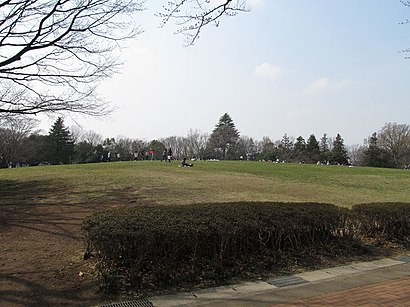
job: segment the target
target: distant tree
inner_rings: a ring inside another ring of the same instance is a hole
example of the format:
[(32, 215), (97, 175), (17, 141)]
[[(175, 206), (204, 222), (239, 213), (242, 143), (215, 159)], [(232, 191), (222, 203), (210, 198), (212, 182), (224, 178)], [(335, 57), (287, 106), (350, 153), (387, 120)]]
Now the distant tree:
[(234, 122), (226, 112), (219, 120), (208, 141), (208, 147), (212, 151), (216, 158), (225, 159), (229, 152), (230, 148), (234, 148), (239, 138), (239, 133), (235, 126)]
[(231, 158), (236, 159), (241, 159), (241, 157), (245, 160), (246, 160), (248, 156), (249, 159), (255, 159), (256, 153), (256, 148), (254, 140), (252, 138), (245, 136), (241, 136), (237, 142), (233, 152), (232, 151), (233, 157)]
[(296, 140), (293, 147), (293, 159), (298, 162), (305, 162), (307, 159), (307, 146), (305, 141), (303, 137), (301, 136), (299, 136)]
[(364, 165), (364, 155), (365, 147), (361, 145), (357, 144), (355, 144), (347, 147), (348, 153), (348, 155), (353, 165)]
[(186, 139), (187, 157), (191, 157), (202, 158), (202, 155), (206, 147), (207, 141), (208, 143), (209, 136), (207, 133), (203, 133), (199, 130), (194, 130), (190, 129), (188, 132)]
[(410, 163), (410, 125), (406, 124), (386, 123), (377, 135), (380, 147), (384, 149), (393, 157), (394, 161), (396, 167), (401, 167)]
[(321, 160), (320, 150), (319, 145), (319, 143), (316, 138), (314, 134), (311, 134), (308, 139), (306, 143), (306, 150), (307, 162), (311, 163), (315, 163)]
[[(161, 160), (164, 150), (166, 150), (167, 149), (165, 145), (161, 142), (157, 140), (152, 140), (154, 141), (151, 141), (146, 149), (146, 151), (151, 152), (149, 151), (154, 150), (154, 159), (157, 160)], [(151, 159), (151, 156), (150, 157)]]
[(269, 137), (265, 136), (264, 136), (261, 141), (257, 142), (256, 145), (258, 153), (257, 159), (261, 160), (270, 161), (276, 161), (277, 157), (277, 149), (272, 141)]
[(34, 133), (23, 139), (21, 149), (19, 153), (19, 159), (25, 164), (32, 165), (30, 166), (37, 165), (44, 163), (49, 162), (48, 151), (48, 135), (43, 135), (36, 133)]
[(56, 121), (53, 125), (49, 132), (47, 140), (47, 146), (49, 161), (54, 164), (65, 164), (70, 163), (72, 158), (74, 154), (74, 143), (70, 132), (67, 127), (65, 127), (62, 117), (58, 117)]
[(324, 162), (329, 161), (330, 155), (330, 147), (329, 140), (326, 133), (324, 133), (324, 134), (320, 140), (319, 149), (320, 147), (321, 160)]
[(286, 134), (282, 137), (282, 138), (278, 147), (278, 151), (279, 159), (280, 159), (287, 162), (291, 161), (293, 157), (293, 148), (294, 144), (291, 138)]
[(23, 148), (23, 141), (29, 134), (37, 124), (36, 120), (25, 117), (19, 116), (21, 117), (10, 117), (4, 118), (0, 123), (0, 167), (6, 167), (16, 162), (23, 162), (19, 156), (20, 153)]
[(99, 162), (101, 161), (100, 156), (96, 147), (89, 143), (85, 141), (81, 141), (81, 142), (75, 144), (74, 150), (75, 156), (74, 161), (75, 159), (75, 163), (92, 163)]
[(340, 135), (341, 134), (337, 134), (336, 138), (334, 139), (332, 149), (330, 152), (330, 163), (337, 164), (345, 165), (348, 164), (348, 156), (347, 151), (344, 144), (344, 141)]
[(395, 165), (394, 161), (393, 156), (389, 154), (386, 150), (380, 147), (378, 143), (377, 133), (375, 131), (367, 141), (367, 148), (364, 149), (363, 154), (363, 165), (367, 166), (376, 167), (394, 167)]
[(115, 152), (116, 146), (116, 140), (113, 138), (105, 138), (102, 144), (103, 151), (102, 156), (102, 161), (109, 161), (107, 162), (115, 161), (116, 157), (116, 150)]

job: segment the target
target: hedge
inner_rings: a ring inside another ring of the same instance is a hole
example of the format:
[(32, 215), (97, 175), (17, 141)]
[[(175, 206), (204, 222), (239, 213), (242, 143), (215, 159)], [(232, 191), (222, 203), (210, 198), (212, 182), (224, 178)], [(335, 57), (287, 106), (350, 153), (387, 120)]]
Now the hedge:
[(301, 253), (305, 250), (345, 241), (351, 241), (354, 235), (350, 210), (329, 204), (309, 203), (231, 203), (180, 205), (143, 205), (131, 208), (109, 210), (89, 216), (83, 224), (88, 255), (93, 252), (104, 286), (112, 289), (128, 287), (136, 288), (145, 287), (163, 288), (171, 285), (188, 283), (193, 284), (209, 279), (222, 279), (240, 274), (243, 269), (266, 263), (271, 265), (285, 252)]
[(352, 207), (352, 211), (356, 220), (358, 229), (357, 230), (360, 235), (367, 237), (375, 238), (379, 240), (392, 240), (397, 241), (410, 242), (410, 203), (370, 203), (368, 204), (360, 204)]

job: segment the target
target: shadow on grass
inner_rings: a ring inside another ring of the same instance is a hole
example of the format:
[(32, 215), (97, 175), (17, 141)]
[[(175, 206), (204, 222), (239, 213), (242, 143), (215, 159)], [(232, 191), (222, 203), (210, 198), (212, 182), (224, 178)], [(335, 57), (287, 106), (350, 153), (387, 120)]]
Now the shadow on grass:
[[(72, 288), (62, 289), (49, 289), (38, 283), (22, 277), (10, 274), (0, 273), (0, 282), (4, 282), (9, 286), (0, 288), (0, 305), (5, 306), (10, 305), (33, 306), (48, 306), (69, 305), (74, 303), (77, 305), (89, 305), (90, 301), (80, 297), (80, 293), (79, 289)], [(81, 290), (85, 290), (83, 287)]]
[(31, 231), (35, 231), (72, 238), (78, 238), (80, 234), (72, 232), (71, 228), (81, 223), (82, 218), (78, 218), (87, 206), (83, 204), (64, 206), (68, 208), (54, 208), (55, 204), (42, 204), (42, 201), (51, 195), (65, 191), (68, 193), (67, 188), (62, 185), (52, 181), (20, 181), (0, 180), (0, 230), (4, 230), (12, 226), (16, 226)]

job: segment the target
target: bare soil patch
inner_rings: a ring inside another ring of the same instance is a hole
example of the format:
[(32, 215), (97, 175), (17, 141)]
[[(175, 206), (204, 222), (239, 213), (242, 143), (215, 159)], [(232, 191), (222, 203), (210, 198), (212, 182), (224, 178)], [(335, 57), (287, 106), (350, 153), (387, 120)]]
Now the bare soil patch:
[[(0, 306), (45, 306), (68, 305), (78, 306), (95, 304), (105, 298), (98, 291), (98, 286), (93, 275), (93, 268), (90, 261), (84, 261), (84, 247), (81, 230), (81, 225), (84, 218), (98, 211), (114, 207), (136, 205), (137, 199), (130, 200), (128, 191), (117, 191), (117, 202), (104, 204), (98, 203), (76, 204), (42, 204), (42, 200), (49, 195), (55, 195), (61, 193), (71, 193), (66, 189), (50, 185), (48, 191), (44, 189), (44, 182), (32, 182), (23, 184), (3, 181), (0, 186)], [(138, 205), (147, 201), (138, 199)], [(123, 195), (122, 200), (118, 195)]]

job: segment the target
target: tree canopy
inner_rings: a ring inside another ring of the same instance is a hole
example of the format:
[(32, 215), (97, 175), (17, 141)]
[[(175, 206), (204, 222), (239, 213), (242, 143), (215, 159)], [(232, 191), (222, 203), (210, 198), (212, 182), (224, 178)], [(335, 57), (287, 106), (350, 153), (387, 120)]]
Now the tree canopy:
[(230, 148), (234, 148), (235, 145), (239, 138), (239, 133), (235, 126), (234, 122), (228, 113), (226, 113), (221, 116), (212, 133), (210, 136), (208, 143), (208, 146), (215, 156), (224, 160), (227, 156)]
[[(121, 63), (117, 52), (123, 41), (134, 37), (142, 31), (134, 23), (134, 13), (144, 9), (144, 0), (79, 0), (75, 1), (59, 0), (8, 0), (0, 2), (0, 116), (19, 114), (31, 115), (40, 113), (71, 112), (97, 116), (106, 115), (111, 109), (106, 102), (96, 97), (95, 89), (100, 82), (118, 72)], [(180, 24), (180, 33), (189, 35), (191, 45), (197, 39), (202, 28), (213, 23), (218, 24), (218, 19), (224, 15), (233, 15), (236, 11), (244, 10), (244, 1), (227, 0), (216, 4), (209, 1), (186, 0), (168, 1), (160, 15), (163, 19), (161, 24), (165, 24), (173, 18)]]

